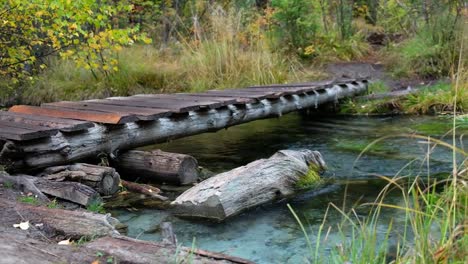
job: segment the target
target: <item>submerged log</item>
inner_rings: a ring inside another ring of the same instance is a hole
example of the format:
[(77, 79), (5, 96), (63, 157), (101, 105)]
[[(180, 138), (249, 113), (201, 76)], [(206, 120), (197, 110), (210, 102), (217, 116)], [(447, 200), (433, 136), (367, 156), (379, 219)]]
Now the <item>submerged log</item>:
[(95, 190), (90, 187), (77, 182), (61, 182), (51, 181), (44, 178), (25, 175), (16, 175), (12, 176), (5, 173), (0, 173), (0, 183), (11, 183), (17, 187), (17, 188), (26, 193), (33, 193), (39, 200), (48, 201), (46, 194), (52, 196), (69, 201), (85, 206), (95, 203), (99, 203), (101, 199), (100, 195)]
[(123, 175), (134, 175), (139, 178), (143, 178), (157, 181), (184, 185), (196, 182), (198, 178), (198, 164), (195, 158), (186, 154), (171, 153), (158, 150), (150, 151), (143, 151), (134, 150), (123, 153), (119, 156), (115, 165)]
[(119, 190), (120, 176), (113, 168), (88, 164), (82, 163), (73, 164), (73, 165), (50, 167), (44, 170), (40, 175), (41, 176), (48, 180), (57, 181), (70, 181), (79, 182), (92, 188), (103, 195), (111, 195), (115, 193)]
[(321, 170), (325, 168), (325, 163), (320, 153), (316, 151), (306, 150), (281, 150), (269, 158), (255, 161), (241, 167), (219, 174), (200, 183), (183, 193), (173, 203), (175, 215), (190, 217), (208, 218), (221, 221), (228, 217), (235, 215), (245, 210), (277, 199), (286, 197), (294, 194), (297, 189), (296, 183), (308, 174), (310, 169), (317, 170)]
[(116, 237), (106, 237), (95, 240), (86, 245), (87, 248), (97, 251), (101, 251), (110, 254), (123, 263), (139, 263), (143, 264), (150, 263), (214, 263), (227, 263), (250, 264), (254, 263), (244, 259), (223, 254), (188, 248), (186, 247), (179, 247), (165, 243), (159, 243), (143, 241), (121, 236)]
[(141, 184), (122, 180), (121, 182), (123, 186), (124, 187), (129, 191), (138, 193), (146, 195), (152, 198), (156, 198), (160, 200), (164, 201), (168, 200), (168, 198), (158, 194), (161, 192), (158, 188), (145, 184)]
[(82, 237), (99, 237), (109, 235), (118, 235), (119, 233), (116, 228), (121, 223), (116, 219), (108, 215), (99, 214), (86, 211), (72, 211), (55, 208), (50, 208), (43, 206), (36, 206), (0, 198), (0, 215), (2, 220), (0, 226), (10, 227), (21, 222), (28, 221), (33, 228), (31, 226), (31, 232), (38, 231), (41, 236), (45, 236), (49, 238), (56, 238), (58, 235), (62, 239), (79, 239)]

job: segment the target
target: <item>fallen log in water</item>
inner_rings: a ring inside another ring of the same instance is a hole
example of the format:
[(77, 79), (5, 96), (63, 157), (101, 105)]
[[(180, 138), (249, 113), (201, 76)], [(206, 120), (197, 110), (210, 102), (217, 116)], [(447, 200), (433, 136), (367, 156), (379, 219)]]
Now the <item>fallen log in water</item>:
[(198, 181), (198, 164), (195, 158), (191, 156), (183, 154), (164, 152), (159, 150), (149, 151), (145, 151), (131, 150), (119, 155), (115, 164), (118, 170), (124, 175), (134, 175), (139, 178), (143, 178), (156, 181), (183, 185), (192, 183)]
[(316, 151), (304, 150), (281, 150), (269, 158), (258, 160), (241, 167), (219, 174), (200, 183), (183, 193), (173, 203), (175, 215), (190, 217), (210, 218), (216, 220), (223, 220), (228, 217), (235, 215), (245, 210), (277, 199), (286, 197), (294, 194), (297, 189), (296, 185), (299, 180), (307, 175), (311, 170), (321, 170), (325, 168), (325, 164), (320, 153)]
[(162, 201), (164, 201), (168, 200), (168, 198), (158, 194), (161, 192), (158, 188), (145, 184), (140, 184), (123, 180), (122, 179), (122, 184), (128, 191), (143, 194), (149, 196), (149, 197), (158, 199)]
[(110, 195), (115, 193), (119, 190), (120, 176), (113, 168), (82, 163), (77, 163), (77, 164), (62, 166), (50, 167), (44, 170), (39, 176), (52, 181), (72, 181), (81, 183), (91, 187), (101, 194), (104, 195)]
[(16, 175), (12, 176), (5, 173), (0, 173), (0, 183), (6, 183), (8, 182), (15, 185), (19, 189), (25, 193), (30, 193), (35, 195), (40, 200), (45, 201), (49, 200), (46, 195), (52, 196), (69, 201), (85, 206), (95, 203), (101, 202), (101, 197), (95, 190), (88, 186), (77, 182), (59, 182), (48, 180), (44, 178), (25, 175)]

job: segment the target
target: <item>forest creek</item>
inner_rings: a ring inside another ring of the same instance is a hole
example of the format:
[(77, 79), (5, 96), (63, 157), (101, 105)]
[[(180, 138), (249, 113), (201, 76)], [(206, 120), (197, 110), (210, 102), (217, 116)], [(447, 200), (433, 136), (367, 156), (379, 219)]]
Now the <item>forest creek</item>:
[(0, 19), (0, 263), (71, 263), (112, 264), (181, 263), (397, 264), (468, 263), (468, 55), (468, 4), (462, 0), (149, 0), (27, 0), (2, 0)]

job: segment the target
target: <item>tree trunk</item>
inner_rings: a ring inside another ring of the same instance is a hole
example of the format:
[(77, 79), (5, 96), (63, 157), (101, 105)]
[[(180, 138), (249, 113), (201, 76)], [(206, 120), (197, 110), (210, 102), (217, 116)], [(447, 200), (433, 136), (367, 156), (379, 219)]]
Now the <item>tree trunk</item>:
[(183, 193), (172, 203), (176, 215), (190, 217), (208, 218), (220, 221), (226, 218), (237, 214), (245, 210), (277, 199), (286, 197), (294, 194), (297, 189), (296, 184), (300, 179), (309, 173), (310, 168), (316, 168), (320, 170), (325, 168), (325, 164), (320, 153), (316, 151), (304, 150), (295, 151), (291, 150), (281, 150), (268, 159), (258, 160), (243, 166), (224, 173), (219, 174), (200, 183)]
[(92, 188), (102, 195), (111, 195), (115, 193), (119, 190), (120, 176), (113, 168), (88, 164), (82, 163), (78, 163), (73, 165), (50, 167), (45, 170), (39, 175), (48, 180), (57, 181), (72, 181), (79, 182)]
[(253, 262), (243, 259), (222, 254), (187, 248), (185, 247), (178, 247), (164, 243), (157, 243), (138, 240), (121, 236), (113, 238), (108, 237), (97, 239), (87, 244), (86, 247), (93, 250), (105, 252), (115, 257), (123, 263), (142, 263), (140, 264), (152, 263), (223, 263), (253, 264)]
[(183, 185), (192, 183), (197, 181), (198, 177), (198, 164), (195, 158), (189, 155), (165, 152), (159, 150), (151, 151), (145, 151), (131, 150), (120, 155), (115, 163), (115, 165), (122, 174), (126, 176), (135, 175), (139, 177), (156, 181)]
[(39, 239), (35, 239), (30, 237), (24, 232), (20, 230), (9, 230), (4, 232), (0, 232), (0, 241), (1, 263), (5, 263), (26, 264), (30, 263), (39, 264), (62, 263), (106, 263), (107, 255), (97, 256), (95, 250), (81, 247), (57, 245), (56, 243), (48, 243)]
[(45, 237), (52, 239), (79, 239), (83, 237), (91, 238), (109, 235), (118, 235), (117, 226), (121, 225), (119, 221), (109, 215), (98, 214), (86, 211), (73, 211), (54, 208), (48, 208), (44, 206), (36, 206), (0, 198), (0, 219), (2, 219), (0, 226), (10, 227), (21, 222), (29, 221), (31, 227), (29, 231), (32, 236)]

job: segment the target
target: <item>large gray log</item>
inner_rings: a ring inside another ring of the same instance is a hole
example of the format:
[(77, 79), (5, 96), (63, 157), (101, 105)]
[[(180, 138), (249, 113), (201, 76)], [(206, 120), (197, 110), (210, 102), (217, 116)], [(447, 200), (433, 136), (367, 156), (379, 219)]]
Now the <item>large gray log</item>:
[(281, 150), (269, 158), (255, 161), (241, 167), (217, 175), (198, 184), (177, 197), (175, 201), (171, 203), (174, 207), (174, 214), (181, 216), (203, 218), (208, 218), (220, 221), (226, 218), (237, 214), (247, 209), (278, 199), (290, 196), (297, 190), (296, 184), (301, 177), (303, 177), (309, 173), (309, 169), (313, 168), (320, 170), (325, 168), (325, 164), (320, 153), (316, 151), (306, 150)]
[(153, 122), (136, 122), (118, 126), (108, 126), (100, 124), (96, 124), (85, 133), (72, 134), (68, 133), (59, 133), (47, 139), (18, 142), (12, 142), (12, 146), (0, 156), (0, 160), (8, 161), (10, 171), (46, 167), (69, 163), (86, 158), (96, 157), (101, 153), (115, 153), (119, 150), (126, 150), (138, 147), (210, 131), (216, 131), (231, 126), (269, 117), (279, 116), (300, 109), (315, 107), (324, 103), (337, 101), (339, 99), (356, 95), (364, 92), (367, 88), (367, 82), (350, 80), (347, 84), (333, 85), (315, 93), (287, 96), (283, 96), (277, 99), (265, 99), (255, 103), (251, 103), (241, 106), (230, 105), (222, 108), (203, 111), (191, 112), (185, 116), (176, 116), (161, 118)]
[(50, 167), (44, 170), (40, 175), (41, 176), (48, 180), (55, 181), (72, 181), (79, 182), (92, 188), (103, 195), (111, 195), (115, 193), (119, 190), (120, 179), (120, 175), (116, 172), (114, 168), (81, 163), (63, 166)]
[(195, 158), (189, 155), (165, 152), (160, 150), (148, 151), (131, 150), (119, 155), (115, 163), (115, 165), (122, 175), (133, 175), (132, 178), (143, 178), (161, 182), (184, 185), (196, 182), (198, 179), (198, 164)]

